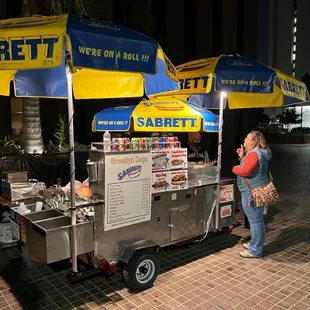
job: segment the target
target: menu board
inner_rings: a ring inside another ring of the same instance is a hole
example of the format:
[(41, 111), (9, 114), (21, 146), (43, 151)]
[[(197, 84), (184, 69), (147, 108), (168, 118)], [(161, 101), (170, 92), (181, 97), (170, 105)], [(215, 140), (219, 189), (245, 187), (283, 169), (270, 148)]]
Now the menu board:
[(232, 184), (228, 185), (225, 185), (221, 186), (220, 197), (220, 203), (229, 202), (234, 200), (234, 185)]
[(170, 150), (153, 150), (151, 151), (152, 157), (152, 170), (155, 171), (163, 171), (170, 170), (170, 160), (171, 162)]
[(188, 157), (187, 150), (186, 148), (175, 148), (177, 149), (173, 149), (170, 151), (171, 161), (171, 169), (186, 169), (188, 168), (188, 164), (187, 157)]
[(151, 151), (152, 155), (152, 168), (153, 172), (156, 171), (167, 171), (172, 169), (173, 170), (186, 169), (188, 168), (187, 155), (187, 149), (185, 148), (175, 148), (173, 149), (153, 150)]
[(104, 230), (106, 231), (135, 224), (150, 220), (151, 216), (151, 189), (152, 167), (152, 158), (150, 152), (140, 152), (138, 153), (107, 154), (105, 157), (105, 201)]

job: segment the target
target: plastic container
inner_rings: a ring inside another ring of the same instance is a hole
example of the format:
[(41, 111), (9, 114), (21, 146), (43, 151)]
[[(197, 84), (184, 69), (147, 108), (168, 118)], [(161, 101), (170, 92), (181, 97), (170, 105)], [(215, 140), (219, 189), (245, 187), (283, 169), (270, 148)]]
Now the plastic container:
[(104, 152), (110, 152), (111, 150), (111, 133), (110, 135), (109, 131), (105, 131), (104, 135), (103, 136), (103, 146)]
[(30, 211), (23, 202), (21, 203), (20, 204), (17, 210), (15, 211), (21, 215), (31, 213), (31, 209)]

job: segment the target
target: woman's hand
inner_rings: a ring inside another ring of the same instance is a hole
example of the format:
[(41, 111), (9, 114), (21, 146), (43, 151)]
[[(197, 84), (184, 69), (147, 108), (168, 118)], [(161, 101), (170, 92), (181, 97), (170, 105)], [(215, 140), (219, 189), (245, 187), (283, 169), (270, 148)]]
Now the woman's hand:
[(243, 159), (243, 158), (245, 154), (243, 145), (241, 143), (240, 148), (239, 147), (236, 151), (237, 155), (238, 153), (239, 159)]

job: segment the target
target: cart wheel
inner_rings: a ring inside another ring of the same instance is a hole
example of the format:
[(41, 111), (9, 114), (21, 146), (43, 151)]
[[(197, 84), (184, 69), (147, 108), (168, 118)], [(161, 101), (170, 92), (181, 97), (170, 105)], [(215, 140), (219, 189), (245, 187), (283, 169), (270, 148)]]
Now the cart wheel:
[(160, 266), (160, 260), (158, 256), (154, 252), (150, 251), (144, 251), (142, 252), (137, 252), (133, 255), (128, 263), (124, 266), (123, 271), (123, 277), (124, 281), (129, 288), (135, 291), (142, 291), (152, 287), (154, 282), (159, 274)]

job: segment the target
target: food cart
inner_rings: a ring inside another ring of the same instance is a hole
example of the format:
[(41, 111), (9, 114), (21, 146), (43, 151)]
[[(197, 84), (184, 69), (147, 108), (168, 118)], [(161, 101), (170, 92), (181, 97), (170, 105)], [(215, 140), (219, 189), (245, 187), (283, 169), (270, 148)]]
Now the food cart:
[[(176, 140), (158, 142), (170, 145), (166, 148), (154, 146), (158, 141), (152, 141), (149, 148), (147, 140), (118, 141), (115, 145), (124, 148), (110, 152), (102, 150), (102, 143), (93, 143), (87, 165), (89, 173), (89, 190), (79, 194), (81, 201), (74, 199), (75, 207), (76, 224), (72, 225), (72, 202), (62, 192), (45, 194), (49, 200), (58, 197), (61, 208), (53, 208), (40, 211), (20, 216), (21, 237), (37, 258), (46, 263), (55, 262), (72, 257), (73, 261), (78, 257), (92, 267), (86, 274), (102, 269), (108, 274), (115, 272), (118, 267), (122, 268), (124, 279), (128, 286), (135, 290), (144, 290), (152, 285), (159, 272), (159, 259), (157, 253), (164, 246), (195, 239), (202, 240), (210, 231), (230, 226), (234, 220), (234, 180), (226, 180), (220, 178), (223, 111), (227, 97), (223, 87), (219, 94), (219, 117), (201, 107), (205, 102), (198, 101), (199, 105), (172, 98), (168, 100), (160, 98), (143, 101), (136, 107), (117, 107), (110, 111), (105, 111), (95, 116), (94, 129), (98, 131), (141, 131), (148, 132), (219, 131), (217, 167), (204, 163), (196, 167), (185, 166), (184, 151)], [(274, 85), (274, 79), (267, 74), (263, 75), (264, 80), (251, 85), (242, 83), (244, 92), (251, 92), (261, 99), (261, 92), (266, 91), (264, 104), (275, 106), (287, 98), (290, 105), (295, 97), (306, 101), (309, 97), (303, 83), (292, 81), (278, 73), (280, 84)], [(238, 68), (258, 68), (240, 60), (228, 64)], [(196, 92), (198, 99), (211, 101), (217, 105), (217, 95), (211, 98)], [(232, 89), (229, 98), (245, 103), (244, 93), (234, 96)], [(256, 80), (243, 74), (237, 81)], [(71, 183), (71, 198), (76, 191), (75, 185)], [(174, 162), (178, 168), (172, 166), (173, 151), (177, 154)], [(217, 90), (207, 83), (208, 91)], [(231, 79), (230, 85), (242, 85)], [(198, 85), (199, 79), (195, 77), (193, 85)], [(289, 80), (291, 87), (283, 83)], [(260, 102), (256, 100), (254, 108)], [(189, 89), (187, 81), (184, 85)], [(163, 114), (158, 116), (160, 110)], [(74, 227), (75, 233), (71, 234)]]
[[(70, 183), (69, 192), (65, 195), (53, 193), (48, 193), (48, 199), (59, 199), (58, 203), (64, 207), (61, 214), (52, 210), (46, 211), (42, 209), (55, 209), (54, 203), (50, 204), (45, 202), (42, 206), (25, 201), (25, 206), (11, 206), (17, 211), (24, 212), (33, 211), (38, 214), (32, 222), (48, 219), (52, 219), (40, 230), (41, 236), (36, 242), (41, 241), (45, 248), (55, 252), (60, 252), (57, 240), (54, 244), (49, 237), (42, 240), (42, 235), (51, 237), (52, 233), (66, 241), (66, 247), (61, 255), (56, 258), (44, 258), (48, 263), (68, 256), (72, 257), (72, 277), (79, 277), (77, 262), (77, 255), (85, 252), (77, 240), (86, 231), (81, 223), (83, 216), (78, 217), (77, 212), (84, 213), (86, 206), (76, 198), (75, 183), (74, 128), (73, 122), (74, 110), (74, 99), (124, 98), (148, 96), (154, 94), (179, 89), (175, 68), (156, 41), (124, 27), (111, 23), (73, 15), (64, 14), (57, 16), (35, 16), (24, 18), (18, 18), (0, 21), (0, 29), (2, 40), (2, 49), (0, 65), (0, 94), (4, 96), (10, 96), (10, 85), (13, 81), (15, 96), (22, 98), (60, 98), (67, 99), (68, 103), (69, 136), (70, 154)], [(30, 245), (25, 218), (12, 209), (12, 220), (21, 229), (15, 233)], [(8, 182), (7, 187), (10, 191), (10, 197), (14, 186)], [(30, 187), (28, 182), (25, 186), (28, 193)], [(26, 198), (36, 196), (31, 192)], [(28, 40), (19, 40), (20, 36)]]
[[(187, 160), (187, 149), (182, 147), (176, 137), (161, 138), (157, 137), (134, 138), (116, 138), (112, 140), (111, 151), (105, 151), (101, 142), (92, 143), (89, 160), (86, 164), (89, 172), (89, 191), (76, 190), (79, 196), (83, 196), (84, 201), (77, 202), (77, 215), (90, 206), (91, 210), (83, 216), (77, 219), (77, 244), (79, 258), (91, 267), (82, 274), (87, 275), (102, 269), (109, 274), (121, 267), (125, 282), (131, 289), (139, 291), (149, 288), (155, 280), (159, 272), (159, 257), (157, 253), (162, 247), (186, 241), (204, 239), (208, 232), (233, 225), (235, 212), (234, 195), (234, 180), (224, 179), (220, 180), (222, 195), (218, 198), (218, 168), (211, 163), (202, 163), (189, 166)], [(218, 132), (219, 124), (218, 116), (206, 110), (181, 100), (174, 99), (166, 101), (156, 99), (142, 101), (136, 106), (125, 106), (105, 109), (95, 116), (93, 126), (94, 131), (126, 131), (130, 130), (144, 132), (161, 131)], [(67, 210), (69, 206), (22, 215), (24, 229), (22, 237), (28, 246), (30, 252), (43, 262), (50, 263), (70, 257), (70, 218), (59, 209)], [(219, 200), (220, 212), (216, 217), (213, 213)], [(157, 122), (157, 126), (146, 120), (150, 117)], [(167, 126), (167, 118), (175, 128)], [(65, 197), (59, 206), (67, 203)], [(142, 124), (142, 118), (150, 124)]]

